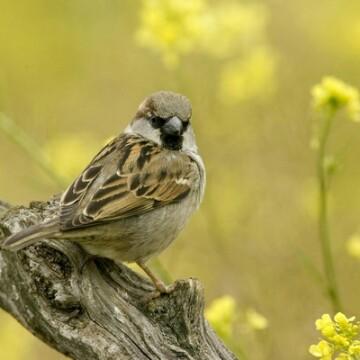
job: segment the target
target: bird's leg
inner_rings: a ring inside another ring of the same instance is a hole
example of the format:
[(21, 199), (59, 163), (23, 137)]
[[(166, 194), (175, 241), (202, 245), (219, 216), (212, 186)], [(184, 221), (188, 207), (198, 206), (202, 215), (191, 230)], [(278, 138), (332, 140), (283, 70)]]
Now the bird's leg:
[(171, 293), (174, 289), (174, 287), (173, 285), (167, 286), (154, 274), (146, 264), (140, 261), (137, 262), (137, 263), (140, 268), (147, 274), (152, 281), (155, 287), (158, 291), (161, 294), (165, 293), (167, 294)]

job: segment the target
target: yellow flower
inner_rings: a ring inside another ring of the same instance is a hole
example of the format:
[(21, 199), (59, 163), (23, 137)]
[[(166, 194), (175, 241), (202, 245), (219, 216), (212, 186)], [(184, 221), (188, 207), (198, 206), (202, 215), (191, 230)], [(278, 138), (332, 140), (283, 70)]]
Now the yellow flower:
[(328, 76), (329, 77), (324, 77), (320, 84), (315, 85), (312, 90), (313, 103), (315, 108), (320, 111), (329, 111), (327, 110), (336, 111), (343, 108), (347, 111), (349, 118), (354, 121), (359, 122), (360, 120), (360, 98), (359, 91), (355, 88), (334, 77)]
[(353, 358), (349, 355), (345, 353), (341, 353), (334, 359), (337, 360), (353, 360)]
[(358, 356), (359, 358), (360, 354), (360, 340), (355, 340), (349, 347), (349, 354), (351, 355)]
[(339, 328), (340, 331), (346, 334), (348, 338), (352, 338), (358, 335), (359, 329), (359, 325), (356, 323), (354, 323), (356, 319), (354, 316), (350, 318), (348, 318), (342, 313), (340, 312), (335, 315), (334, 319)]
[(310, 353), (314, 356), (323, 359), (327, 359), (331, 360), (333, 355), (336, 356), (334, 360), (354, 360), (359, 358), (360, 352), (360, 340), (355, 338), (359, 335), (359, 322), (357, 322), (355, 317), (348, 318), (347, 316), (340, 312), (335, 315), (333, 321), (329, 314), (324, 314), (321, 318), (316, 321), (316, 327), (321, 333), (325, 339), (323, 339), (316, 345), (312, 345), (310, 348)]
[(227, 104), (233, 104), (253, 98), (265, 98), (273, 93), (275, 89), (275, 83), (276, 57), (272, 51), (266, 47), (258, 47), (250, 52), (246, 57), (238, 59), (234, 61), (229, 61), (224, 67), (221, 74), (219, 94), (222, 101)]
[(348, 240), (346, 245), (348, 253), (352, 256), (358, 259), (360, 259), (360, 235), (356, 234), (355, 234)]
[(322, 360), (331, 360), (333, 355), (334, 351), (333, 347), (326, 341), (325, 340), (321, 340), (317, 345), (311, 345), (309, 349), (310, 354), (321, 359)]
[(339, 347), (340, 348), (345, 348), (349, 346), (350, 344), (349, 340), (344, 336), (336, 334), (337, 335), (332, 336), (331, 340), (333, 344)]
[(210, 6), (207, 0), (143, 0), (140, 16), (140, 27), (136, 34), (136, 38), (139, 45), (151, 49), (160, 54), (165, 65), (169, 68), (174, 68), (178, 65), (180, 57), (195, 52), (200, 52), (219, 58), (226, 58), (241, 53), (247, 54), (252, 48), (264, 43), (267, 13), (265, 7), (258, 4), (231, 2), (215, 2)]
[(220, 337), (227, 339), (231, 338), (233, 332), (233, 328), (234, 322), (236, 318), (236, 303), (234, 298), (230, 296), (226, 295), (214, 300), (206, 310), (205, 315), (208, 320)]
[(329, 314), (326, 314), (322, 315), (321, 319), (316, 320), (315, 325), (316, 325), (316, 329), (320, 331), (325, 337), (331, 336), (335, 334), (335, 325), (332, 320)]
[(263, 315), (259, 314), (256, 310), (252, 309), (248, 309), (246, 312), (246, 319), (248, 324), (252, 329), (257, 330), (263, 330), (267, 328), (268, 326), (268, 321)]
[(205, 0), (143, 0), (143, 4), (141, 12), (141, 26), (136, 37), (140, 45), (150, 48), (158, 52), (162, 55), (165, 65), (171, 68), (176, 66), (180, 55), (187, 54), (193, 50), (197, 43), (201, 30), (202, 17), (205, 5)]
[(343, 329), (345, 329), (350, 325), (348, 324), (356, 318), (354, 317), (353, 317), (349, 319), (342, 313), (340, 312), (338, 312), (334, 317), (335, 322)]

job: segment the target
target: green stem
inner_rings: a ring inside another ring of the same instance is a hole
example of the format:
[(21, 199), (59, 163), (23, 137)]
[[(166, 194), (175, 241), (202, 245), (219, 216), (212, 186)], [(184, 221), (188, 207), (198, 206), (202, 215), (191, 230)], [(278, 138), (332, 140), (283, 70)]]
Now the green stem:
[(324, 120), (320, 135), (318, 156), (317, 163), (317, 170), (319, 186), (319, 238), (320, 240), (322, 253), (324, 270), (327, 283), (326, 285), (327, 289), (327, 293), (332, 304), (334, 312), (341, 311), (341, 304), (336, 280), (336, 276), (333, 258), (331, 248), (331, 243), (328, 216), (328, 198), (329, 182), (327, 170), (324, 165), (326, 154), (326, 147), (329, 136), (335, 113), (332, 110)]
[(53, 169), (49, 160), (45, 155), (40, 145), (39, 145), (19, 126), (10, 118), (4, 114), (0, 112), (0, 128), (9, 139), (22, 148), (39, 167), (58, 185), (62, 187), (67, 186), (67, 182), (60, 176)]
[(322, 273), (316, 266), (314, 262), (308, 255), (304, 253), (302, 249), (299, 247), (296, 252), (297, 255), (298, 253), (299, 260), (303, 262), (304, 266), (308, 271), (316, 282), (320, 285), (324, 284), (324, 277)]

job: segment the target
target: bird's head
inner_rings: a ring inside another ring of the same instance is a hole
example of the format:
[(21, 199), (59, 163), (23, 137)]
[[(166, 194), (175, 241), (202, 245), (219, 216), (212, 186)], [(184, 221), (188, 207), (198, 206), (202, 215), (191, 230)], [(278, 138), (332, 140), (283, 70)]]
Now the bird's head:
[(157, 143), (167, 149), (172, 150), (185, 150), (196, 151), (195, 139), (193, 131), (190, 123), (192, 111), (191, 104), (187, 97), (170, 91), (159, 91), (151, 95), (144, 100), (139, 107), (134, 118), (125, 132), (138, 134)]

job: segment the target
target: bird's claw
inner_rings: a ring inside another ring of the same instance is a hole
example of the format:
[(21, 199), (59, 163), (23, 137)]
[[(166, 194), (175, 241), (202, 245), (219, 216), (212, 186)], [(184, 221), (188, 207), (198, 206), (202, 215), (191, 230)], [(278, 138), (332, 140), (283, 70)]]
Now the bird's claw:
[(155, 284), (156, 290), (144, 297), (143, 302), (146, 303), (158, 298), (165, 294), (170, 294), (174, 291), (175, 287), (175, 284), (173, 284), (166, 286), (162, 281), (161, 283), (160, 281)]
[(164, 294), (169, 294), (174, 291), (175, 287), (175, 285), (173, 284), (166, 286), (163, 282), (159, 281), (158, 280), (155, 284), (155, 286), (159, 295)]

